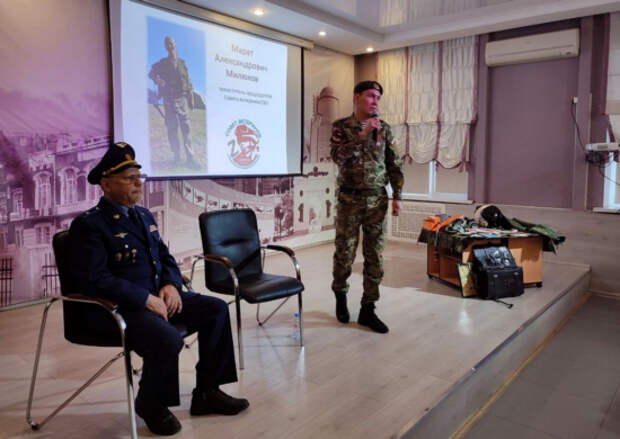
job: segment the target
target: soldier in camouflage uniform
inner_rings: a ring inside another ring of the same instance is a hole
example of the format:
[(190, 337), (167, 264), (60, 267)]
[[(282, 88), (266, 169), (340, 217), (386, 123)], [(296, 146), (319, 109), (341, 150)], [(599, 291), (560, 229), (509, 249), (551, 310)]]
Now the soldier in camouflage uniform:
[(178, 58), (175, 41), (170, 36), (166, 36), (164, 41), (168, 56), (153, 64), (148, 76), (157, 84), (159, 96), (163, 97), (164, 105), (164, 115), (169, 143), (173, 153), (175, 163), (180, 162), (180, 148), (178, 136), (178, 131), (180, 126), (186, 158), (186, 165), (193, 168), (198, 165), (195, 159), (191, 141), (190, 111), (194, 109), (194, 101), (193, 88), (185, 61)]
[(336, 297), (336, 316), (340, 322), (347, 323), (350, 319), (346, 301), (346, 294), (349, 289), (348, 282), (358, 243), (360, 226), (362, 227), (364, 264), (363, 275), (363, 293), (358, 323), (367, 326), (379, 333), (388, 333), (388, 328), (375, 314), (375, 303), (379, 298), (379, 285), (383, 277), (382, 256), (384, 245), (388, 199), (385, 187), (390, 182), (393, 192), (393, 215), (397, 216), (400, 209), (400, 196), (404, 180), (395, 142), (389, 125), (377, 117), (377, 106), (383, 91), (381, 85), (375, 81), (363, 81), (354, 87), (354, 113), (349, 117), (336, 121), (333, 125), (331, 141), (331, 157), (338, 166), (336, 231), (332, 289)]

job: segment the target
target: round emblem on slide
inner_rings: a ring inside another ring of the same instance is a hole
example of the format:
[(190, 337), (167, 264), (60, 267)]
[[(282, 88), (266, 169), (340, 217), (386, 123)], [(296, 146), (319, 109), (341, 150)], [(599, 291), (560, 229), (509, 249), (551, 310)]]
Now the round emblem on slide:
[(250, 168), (256, 164), (260, 157), (260, 144), (261, 134), (257, 127), (250, 121), (246, 119), (239, 119), (230, 124), (226, 132), (227, 144), (228, 150), (227, 155), (233, 165), (237, 167), (245, 169)]

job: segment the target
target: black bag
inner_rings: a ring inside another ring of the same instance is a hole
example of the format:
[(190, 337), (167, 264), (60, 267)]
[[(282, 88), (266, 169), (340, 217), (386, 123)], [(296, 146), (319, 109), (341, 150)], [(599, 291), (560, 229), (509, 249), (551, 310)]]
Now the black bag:
[(517, 266), (515, 260), (507, 247), (503, 246), (474, 248), (474, 275), (477, 292), (480, 298), (493, 300), (508, 297), (520, 296), (524, 292), (523, 285), (523, 275), (522, 268)]

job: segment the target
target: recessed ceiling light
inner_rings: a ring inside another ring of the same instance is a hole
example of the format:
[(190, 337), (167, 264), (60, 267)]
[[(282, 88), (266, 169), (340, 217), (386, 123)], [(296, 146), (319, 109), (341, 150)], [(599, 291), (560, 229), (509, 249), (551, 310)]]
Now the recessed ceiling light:
[(321, 31), (317, 34), (322, 37), (326, 36), (326, 32), (325, 31)]
[(253, 14), (257, 16), (263, 16), (265, 12), (262, 8), (256, 8), (255, 10), (254, 8)]
[(374, 50), (374, 48), (370, 46), (371, 47), (367, 47), (366, 50), (366, 52), (373, 52)]

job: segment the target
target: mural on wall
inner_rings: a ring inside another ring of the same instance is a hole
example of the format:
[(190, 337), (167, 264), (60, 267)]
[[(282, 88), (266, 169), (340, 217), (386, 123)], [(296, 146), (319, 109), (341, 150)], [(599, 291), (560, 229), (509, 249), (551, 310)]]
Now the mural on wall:
[(50, 242), (54, 233), (67, 227), (74, 216), (95, 204), (101, 193), (99, 188), (87, 184), (86, 175), (107, 147), (110, 135), (107, 44), (104, 1), (79, 2), (75, 1), (45, 2), (27, 1), (17, 2), (0, 2), (0, 25), (3, 43), (0, 49), (3, 64), (0, 76), (0, 244), (0, 307), (59, 293)]
[[(51, 246), (52, 237), (57, 232), (67, 228), (74, 217), (96, 204), (101, 194), (99, 187), (87, 184), (86, 176), (105, 151), (111, 139), (109, 58), (105, 0), (25, 0), (18, 3), (0, 2), (0, 27), (4, 43), (0, 48), (3, 65), (0, 75), (0, 262), (0, 307), (60, 294)], [(143, 204), (154, 212), (163, 236), (177, 259), (187, 268), (193, 255), (200, 251), (197, 218), (202, 211), (248, 207), (257, 213), (261, 237), (265, 241), (280, 241), (290, 245), (304, 244), (330, 239), (333, 233), (334, 197), (334, 167), (329, 157), (329, 136), (332, 121), (352, 112), (353, 58), (316, 47), (305, 55), (304, 161), (303, 175), (294, 177), (148, 181), (145, 187)]]

